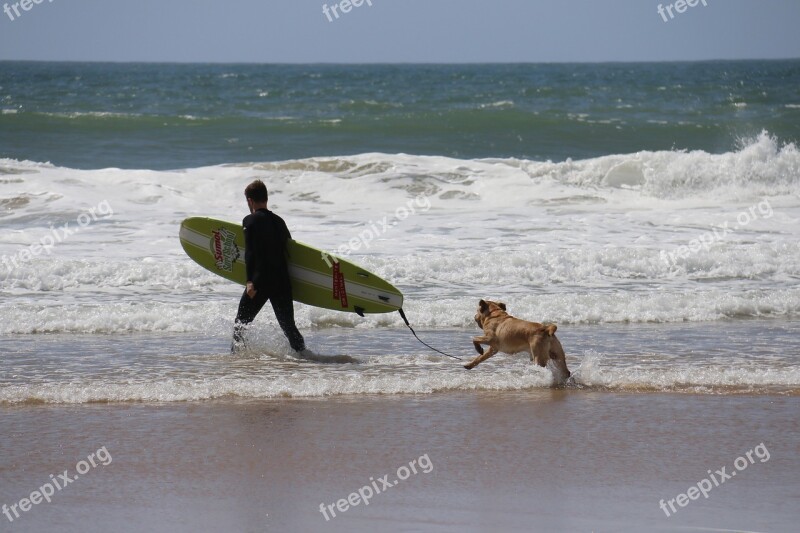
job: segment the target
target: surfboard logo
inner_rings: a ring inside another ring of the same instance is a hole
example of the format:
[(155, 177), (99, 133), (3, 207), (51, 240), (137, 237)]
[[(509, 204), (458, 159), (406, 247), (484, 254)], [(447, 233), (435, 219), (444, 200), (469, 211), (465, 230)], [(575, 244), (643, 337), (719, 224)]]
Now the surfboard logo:
[(339, 262), (338, 261), (333, 264), (333, 274), (332, 278), (333, 282), (333, 299), (340, 301), (342, 308), (348, 308), (348, 302), (344, 277), (340, 270)]
[(235, 244), (235, 233), (225, 228), (212, 231), (212, 236), (210, 241), (211, 251), (215, 260), (216, 267), (227, 272), (232, 272), (234, 263), (240, 256), (238, 248)]

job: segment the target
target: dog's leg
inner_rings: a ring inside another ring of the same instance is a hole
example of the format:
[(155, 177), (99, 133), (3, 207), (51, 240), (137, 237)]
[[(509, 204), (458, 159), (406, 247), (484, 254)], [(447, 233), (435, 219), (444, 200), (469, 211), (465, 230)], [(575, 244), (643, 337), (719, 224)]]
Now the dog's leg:
[(530, 343), (530, 361), (542, 367), (546, 367), (550, 357), (549, 355), (551, 347), (551, 342), (550, 344), (551, 337), (546, 334), (535, 334)]
[(564, 375), (565, 379), (571, 376), (571, 372), (568, 370), (566, 362), (566, 356), (563, 348), (558, 338), (554, 336), (551, 338), (550, 349), (550, 357), (555, 361), (557, 366)]
[(495, 347), (490, 346), (489, 350), (481, 355), (480, 355), (464, 366), (467, 369), (471, 369), (496, 354), (498, 351)]
[(485, 344), (489, 345), (491, 342), (491, 338), (485, 335), (483, 336), (473, 338), (473, 345), (478, 353), (483, 356), (484, 351), (481, 344)]

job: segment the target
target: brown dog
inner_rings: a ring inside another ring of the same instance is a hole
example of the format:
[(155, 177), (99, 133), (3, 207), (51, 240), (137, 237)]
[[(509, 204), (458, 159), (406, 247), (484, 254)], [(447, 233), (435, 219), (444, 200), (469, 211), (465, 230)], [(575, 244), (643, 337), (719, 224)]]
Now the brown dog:
[[(560, 342), (554, 334), (558, 327), (554, 324), (546, 325), (518, 319), (508, 314), (504, 303), (480, 300), (475, 319), (479, 327), (483, 329), (484, 335), (473, 338), (473, 345), (480, 355), (464, 366), (467, 369), (471, 369), (499, 352), (512, 354), (524, 351), (530, 352), (530, 360), (543, 368), (551, 358), (565, 379), (571, 375), (566, 364), (566, 356)], [(489, 345), (489, 349), (485, 354), (481, 344)]]

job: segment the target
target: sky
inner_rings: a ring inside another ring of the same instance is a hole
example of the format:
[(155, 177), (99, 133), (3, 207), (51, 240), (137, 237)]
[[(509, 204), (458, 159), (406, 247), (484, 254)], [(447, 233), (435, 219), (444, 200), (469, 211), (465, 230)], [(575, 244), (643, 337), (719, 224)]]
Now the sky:
[[(390, 63), (671, 61), (678, 60), (800, 58), (800, 0), (513, 0), (342, 0), (276, 0), (0, 0), (0, 60), (307, 63)], [(692, 8), (682, 2), (697, 3)]]

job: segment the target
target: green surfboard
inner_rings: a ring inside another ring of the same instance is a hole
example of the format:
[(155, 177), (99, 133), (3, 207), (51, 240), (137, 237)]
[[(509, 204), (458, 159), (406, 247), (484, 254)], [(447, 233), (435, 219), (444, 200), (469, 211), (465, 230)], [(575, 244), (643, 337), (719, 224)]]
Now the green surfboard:
[[(403, 294), (391, 284), (374, 274), (350, 262), (294, 240), (289, 240), (287, 244), (287, 259), (294, 300), (308, 305), (362, 315), (366, 313), (385, 313), (399, 310), (403, 303)], [(244, 258), (244, 233), (241, 225), (205, 217), (191, 217), (182, 222), (179, 234), (181, 244), (187, 255), (201, 266), (218, 275), (242, 285), (246, 285), (246, 272)]]

